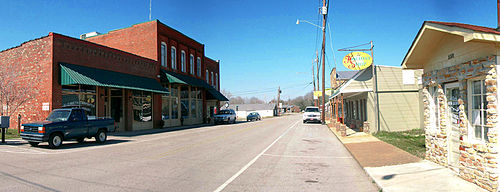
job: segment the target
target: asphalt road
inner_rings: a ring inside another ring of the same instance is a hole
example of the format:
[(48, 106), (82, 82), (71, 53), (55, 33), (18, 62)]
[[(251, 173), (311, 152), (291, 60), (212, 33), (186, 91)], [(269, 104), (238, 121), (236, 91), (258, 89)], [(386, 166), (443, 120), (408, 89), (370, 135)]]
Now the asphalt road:
[(340, 142), (325, 126), (318, 124), (302, 124), (301, 116), (295, 115), (254, 122), (229, 125), (210, 126), (152, 134), (136, 135), (110, 136), (106, 145), (97, 145), (92, 138), (83, 144), (67, 141), (61, 149), (52, 150), (45, 144), (35, 148), (23, 143), (12, 143), (8, 145), (0, 145), (0, 191), (184, 191), (343, 191), (379, 191), (375, 185)]

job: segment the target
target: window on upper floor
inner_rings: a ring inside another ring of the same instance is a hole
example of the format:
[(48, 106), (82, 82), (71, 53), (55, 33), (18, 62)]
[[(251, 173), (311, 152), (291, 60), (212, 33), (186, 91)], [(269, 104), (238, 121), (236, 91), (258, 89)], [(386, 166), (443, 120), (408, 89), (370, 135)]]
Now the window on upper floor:
[(201, 70), (202, 72), (201, 67), (201, 58), (199, 57), (197, 57), (197, 74), (200, 78), (201, 76)]
[(176, 49), (173, 45), (171, 48), (171, 68), (173, 69), (177, 69), (176, 58)]
[(186, 66), (185, 51), (183, 50), (181, 50), (181, 70), (182, 72), (186, 72)]
[(215, 73), (215, 88), (218, 89), (218, 84), (219, 82), (218, 75), (219, 74)]
[(161, 64), (162, 66), (166, 66), (167, 61), (166, 46), (167, 46), (165, 42), (161, 42)]
[(210, 83), (209, 80), (209, 73), (207, 69), (206, 72), (206, 82), (209, 83)]
[(190, 73), (190, 74), (194, 75), (194, 57), (191, 53), (189, 59)]
[(211, 72), (211, 83), (210, 83), (213, 87), (214, 83), (214, 74), (215, 73)]

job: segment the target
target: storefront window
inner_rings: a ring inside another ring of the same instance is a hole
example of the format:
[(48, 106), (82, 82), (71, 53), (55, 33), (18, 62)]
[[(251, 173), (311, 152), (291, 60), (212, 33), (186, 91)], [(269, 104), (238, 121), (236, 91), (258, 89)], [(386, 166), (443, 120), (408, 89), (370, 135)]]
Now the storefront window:
[(178, 119), (178, 113), (179, 97), (178, 92), (179, 94), (178, 87), (174, 86), (172, 86), (171, 93), (171, 98), (172, 106), (171, 119)]
[(141, 122), (145, 122), (152, 121), (152, 96), (151, 92), (133, 90), (133, 109), (134, 121)]
[(471, 119), (470, 121), (472, 125), (474, 133), (473, 134), (476, 140), (488, 141), (487, 140), (488, 127), (486, 127), (487, 119), (487, 106), (488, 102), (486, 99), (486, 93), (484, 84), (484, 80), (475, 80), (471, 82), (471, 89), (469, 89), (469, 93), (471, 96), (472, 101), (471, 110)]
[(180, 96), (181, 94), (181, 115), (183, 119), (189, 118), (189, 88), (187, 86), (183, 86), (182, 88), (181, 86)]
[[(162, 118), (163, 120), (170, 119), (170, 94), (167, 93), (162, 95)], [(165, 85), (165, 90), (166, 88), (168, 92), (169, 90), (168, 84), (166, 87)]]
[(96, 86), (80, 85), (62, 85), (62, 108), (80, 108), (84, 109), (89, 119), (95, 119), (96, 115)]

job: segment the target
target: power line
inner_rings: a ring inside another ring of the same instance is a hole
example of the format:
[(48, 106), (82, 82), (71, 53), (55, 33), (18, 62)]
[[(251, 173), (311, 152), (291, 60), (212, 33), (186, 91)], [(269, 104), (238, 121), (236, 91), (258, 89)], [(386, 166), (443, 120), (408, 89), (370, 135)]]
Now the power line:
[[(253, 92), (257, 92), (265, 90), (274, 90), (277, 88), (273, 87), (269, 87), (271, 88), (265, 88), (253, 90), (237, 91), (233, 93), (242, 93)], [(305, 83), (299, 83), (301, 84), (296, 84), (288, 85), (288, 87), (293, 86), (302, 85)], [(232, 92), (231, 94), (233, 94)]]
[[(275, 92), (276, 90), (276, 88), (273, 89), (275, 90), (255, 91), (256, 92), (239, 93), (236, 94), (230, 93), (235, 96), (252, 95), (266, 93)], [(280, 89), (282, 90), (286, 89), (301, 88), (305, 85), (303, 84), (299, 84), (301, 85), (290, 86), (282, 88)], [(311, 82), (310, 82), (306, 84), (306, 87), (311, 84), (313, 83)]]

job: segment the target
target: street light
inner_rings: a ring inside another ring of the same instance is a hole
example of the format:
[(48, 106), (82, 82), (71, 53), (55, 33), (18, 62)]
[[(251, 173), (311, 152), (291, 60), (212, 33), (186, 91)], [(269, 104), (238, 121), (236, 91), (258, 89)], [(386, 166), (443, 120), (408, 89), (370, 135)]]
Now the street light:
[[(321, 114), (321, 118), (322, 124), (325, 124), (325, 97), (326, 99), (325, 90), (325, 38), (326, 40), (325, 34), (326, 30), (325, 30), (327, 15), (328, 13), (326, 0), (323, 0), (323, 5), (321, 9), (321, 13), (323, 17), (322, 21), (322, 26), (317, 25), (305, 20), (302, 20), (302, 21), (322, 29), (323, 38), (322, 43), (322, 106), (323, 104), (322, 108), (320, 104), (320, 107), (322, 112)], [(299, 24), (301, 20), (298, 19), (296, 23), (297, 24)]]
[(310, 24), (319, 28), (324, 29), (324, 27), (322, 27), (313, 23), (306, 20), (303, 20), (297, 19), (296, 23), (297, 25), (301, 23), (299, 22), (305, 22)]

